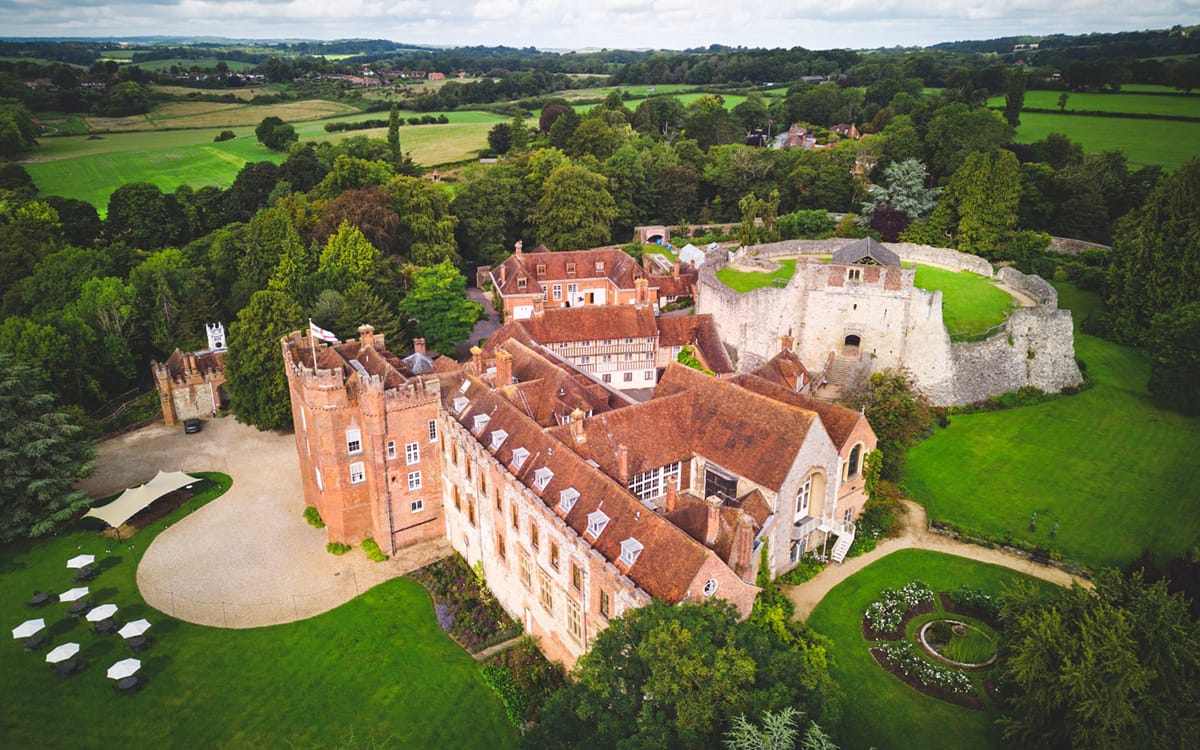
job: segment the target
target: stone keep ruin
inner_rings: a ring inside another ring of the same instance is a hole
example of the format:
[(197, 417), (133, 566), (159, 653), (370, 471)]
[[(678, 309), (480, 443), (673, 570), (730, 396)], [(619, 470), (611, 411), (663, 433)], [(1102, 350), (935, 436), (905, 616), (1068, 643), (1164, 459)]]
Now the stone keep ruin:
[[(892, 368), (906, 368), (917, 386), (937, 405), (963, 405), (1030, 386), (1049, 392), (1079, 385), (1083, 379), (1075, 359), (1071, 312), (1057, 307), (1057, 291), (1042, 278), (1005, 267), (997, 270), (983, 258), (947, 249), (901, 243), (838, 239), (788, 241), (741, 249), (731, 257), (725, 250), (711, 250), (699, 272), (697, 313), (712, 313), (723, 341), (734, 350), (740, 372), (754, 369), (778, 352), (781, 335), (792, 334), (795, 351), (812, 375), (817, 395), (832, 395), (861, 374)], [(942, 319), (942, 293), (914, 287), (915, 269), (902, 267), (902, 261), (976, 272), (1000, 282), (1024, 305), (1013, 310), (1003, 324), (978, 341), (952, 342)], [(797, 257), (795, 275), (784, 285), (738, 293), (717, 279), (716, 272), (731, 263), (774, 271), (781, 257)], [(832, 256), (832, 263), (816, 256)]]

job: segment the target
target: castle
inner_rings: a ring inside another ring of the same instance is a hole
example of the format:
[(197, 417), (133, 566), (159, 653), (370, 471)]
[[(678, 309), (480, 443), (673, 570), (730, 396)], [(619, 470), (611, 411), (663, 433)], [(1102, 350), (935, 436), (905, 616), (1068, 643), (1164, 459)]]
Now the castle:
[[(773, 270), (779, 257), (796, 257), (796, 272), (784, 287), (764, 287), (740, 294), (720, 281), (715, 274), (731, 262), (724, 250), (711, 251), (699, 271), (697, 312), (712, 314), (723, 341), (737, 353), (739, 371), (752, 370), (770, 356), (781, 333), (795, 335), (796, 353), (812, 374), (818, 395), (824, 385), (834, 391), (862, 373), (902, 367), (908, 371), (917, 387), (939, 405), (967, 404), (1030, 386), (1052, 393), (1081, 384), (1082, 376), (1075, 359), (1071, 313), (1057, 307), (1057, 291), (1043, 279), (1008, 268), (994, 269), (985, 259), (951, 250), (906, 244), (882, 245), (869, 239), (852, 242), (844, 240), (790, 241), (743, 249), (732, 260)], [(952, 342), (943, 322), (941, 292), (914, 287), (915, 269), (903, 267), (902, 261), (966, 270), (997, 279), (1029, 300), (1029, 305), (1012, 310), (1005, 322), (982, 341)]]
[(224, 326), (220, 323), (206, 326), (209, 349), (184, 353), (177, 348), (163, 364), (152, 360), (151, 365), (165, 424), (170, 426), (187, 419), (202, 418), (212, 416), (226, 403), (227, 397), (223, 388), (225, 381), (223, 357), (226, 351)]
[(364, 325), (357, 341), (320, 345), (296, 332), (280, 341), (289, 387), (306, 502), (321, 512), (330, 541), (353, 543), (370, 535), (387, 553), (429, 538), (445, 537), (470, 565), (479, 565), (497, 601), (553, 654), (572, 664), (610, 619), (657, 598), (670, 604), (719, 596), (748, 616), (764, 547), (771, 576), (793, 567), (805, 551), (821, 546), (839, 560), (854, 539), (854, 523), (865, 503), (864, 461), (877, 442), (863, 415), (801, 394), (803, 367), (785, 336), (776, 354), (759, 369), (725, 381), (675, 363), (668, 364), (649, 401), (635, 403), (536, 343), (509, 338), (485, 352), (477, 347), (466, 364), (427, 356), (419, 339), (411, 356), (402, 359), (387, 351), (383, 337)]

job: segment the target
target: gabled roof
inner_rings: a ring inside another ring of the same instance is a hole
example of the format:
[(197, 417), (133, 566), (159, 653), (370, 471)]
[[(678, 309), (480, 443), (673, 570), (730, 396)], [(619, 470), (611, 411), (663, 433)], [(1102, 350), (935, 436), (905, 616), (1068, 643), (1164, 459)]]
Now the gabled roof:
[[(458, 384), (442, 390), (447, 402), (459, 396), (468, 398), (468, 405), (460, 414), (449, 410), (447, 414), (469, 429), (476, 415), (487, 414), (489, 430), (503, 429), (510, 436), (493, 452), (489, 442), (482, 444), (517, 480), (528, 487), (590, 546), (628, 575), (635, 584), (654, 597), (670, 603), (683, 601), (688, 588), (713, 553), (662, 517), (643, 506), (629, 491), (542, 430), (534, 421), (475, 375), (465, 372), (466, 391)], [(635, 538), (644, 547), (631, 568), (619, 564), (622, 540)], [(585, 535), (589, 515), (600, 508), (610, 520), (598, 538)], [(558, 509), (561, 490), (572, 488), (580, 494), (564, 517)], [(543, 467), (553, 473), (543, 490), (534, 490), (533, 485), (535, 472)], [(522, 447), (532, 455), (515, 472), (512, 467), (512, 453)]]
[(578, 408), (586, 413), (602, 413), (616, 406), (612, 392), (563, 361), (554, 361), (543, 355), (532, 346), (523, 343), (521, 338), (506, 334), (524, 332), (518, 322), (503, 327), (486, 342), (484, 352), (486, 365), (493, 365), (495, 349), (502, 349), (512, 355), (512, 374), (518, 382), (514, 385), (500, 384), (504, 396), (540, 425), (547, 427), (562, 424), (563, 418)]
[(653, 309), (650, 305), (602, 305), (567, 308), (547, 308), (544, 312), (518, 321), (533, 340), (541, 344), (569, 342), (585, 340), (602, 340), (629, 337), (642, 338), (656, 336), (658, 329)]
[(695, 345), (699, 360), (717, 375), (732, 373), (735, 369), (731, 359), (721, 340), (711, 313), (691, 316), (675, 316), (658, 318), (659, 346), (667, 347)]
[(754, 372), (754, 374), (766, 380), (794, 391), (798, 390), (804, 383), (811, 382), (812, 377), (796, 354), (790, 350), (782, 350)]
[(833, 263), (844, 264), (855, 264), (870, 261), (882, 266), (901, 267), (900, 257), (893, 251), (885, 247), (870, 237), (866, 237), (845, 245), (834, 252), (832, 257)]
[(787, 404), (816, 412), (835, 446), (840, 451), (844, 448), (849, 437), (860, 421), (866, 422), (865, 416), (857, 411), (815, 398), (784, 387), (760, 377), (757, 372), (735, 376), (732, 381), (743, 388)]
[[(634, 290), (634, 279), (646, 276), (643, 270), (632, 257), (620, 250), (611, 248), (553, 252), (548, 252), (543, 245), (532, 251), (512, 254), (491, 270), (493, 281), (502, 295), (517, 294), (540, 295), (545, 285), (552, 283), (563, 283), (582, 279), (605, 278), (613, 283), (619, 289)], [(522, 290), (517, 282), (519, 278), (526, 278), (526, 287)], [(568, 273), (568, 264), (574, 264), (574, 273)], [(604, 264), (602, 270), (596, 271), (597, 262)], [(544, 266), (544, 273), (537, 273), (538, 269)], [(499, 283), (503, 276), (504, 284)]]

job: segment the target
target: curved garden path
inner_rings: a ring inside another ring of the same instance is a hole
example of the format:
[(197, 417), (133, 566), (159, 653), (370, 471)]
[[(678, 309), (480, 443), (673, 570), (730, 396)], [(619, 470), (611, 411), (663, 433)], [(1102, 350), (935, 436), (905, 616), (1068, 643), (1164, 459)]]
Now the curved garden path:
[(781, 586), (796, 606), (796, 619), (806, 620), (821, 599), (835, 586), (866, 567), (900, 549), (923, 549), (966, 558), (1007, 568), (1063, 586), (1077, 583), (1085, 587), (1091, 587), (1091, 582), (1055, 567), (1035, 563), (1024, 556), (965, 543), (952, 538), (929, 531), (927, 514), (924, 507), (914, 502), (905, 500), (904, 530), (899, 537), (882, 540), (873, 551), (854, 558), (847, 558), (841, 565), (831, 564), (811, 580), (796, 586)]
[[(360, 549), (338, 557), (327, 552), (325, 532), (309, 526), (302, 516), (304, 504), (294, 437), (288, 433), (260, 432), (229, 417), (205, 421), (203, 432), (186, 436), (181, 428), (156, 424), (103, 442), (97, 449), (96, 472), (80, 487), (96, 498), (150, 480), (158, 470), (219, 471), (232, 476), (232, 487), (224, 494), (157, 535), (146, 550), (137, 570), (137, 585), (147, 604), (185, 621), (218, 627), (250, 628), (305, 619), (337, 607), (371, 587), (447, 555), (450, 546), (441, 540), (412, 547), (385, 563), (372, 563)], [(136, 536), (124, 545), (143, 543)]]

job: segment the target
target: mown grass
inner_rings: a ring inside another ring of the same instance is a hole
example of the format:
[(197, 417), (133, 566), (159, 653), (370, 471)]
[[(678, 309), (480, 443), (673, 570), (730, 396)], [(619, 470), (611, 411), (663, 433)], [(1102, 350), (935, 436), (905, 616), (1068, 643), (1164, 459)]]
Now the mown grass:
[[(1079, 92), (1069, 94), (1065, 111), (1095, 111), (1134, 114), (1138, 113), (1193, 117), (1200, 117), (1200, 96), (1192, 97), (1129, 93), (1097, 93)], [(1049, 109), (1059, 110), (1058, 101), (1061, 92), (1037, 90), (1025, 92), (1024, 108)], [(1004, 95), (988, 99), (987, 106), (1004, 107)]]
[(343, 114), (355, 114), (359, 111), (350, 105), (331, 101), (315, 99), (266, 105), (253, 105), (248, 103), (191, 101), (163, 103), (145, 114), (118, 118), (93, 117), (88, 119), (89, 125), (96, 131), (122, 131), (192, 128), (219, 128), (243, 126), (256, 126), (264, 117), (274, 116), (291, 123), (334, 117)]
[[(461, 747), (497, 749), (515, 747), (518, 741), (497, 700), (479, 678), (476, 662), (440, 632), (426, 591), (410, 580), (397, 579), (376, 587), (331, 612), (297, 623), (244, 630), (213, 629), (176, 620), (144, 604), (135, 584), (136, 565), (154, 535), (206, 502), (201, 496), (122, 543), (111, 543), (93, 532), (75, 531), (42, 542), (12, 545), (0, 549), (0, 599), (13, 627), (28, 617), (44, 617), (55, 644), (72, 641), (82, 644), (80, 656), (90, 664), (84, 672), (64, 679), (51, 672), (42, 652), (23, 654), (19, 640), (6, 642), (0, 689), (5, 698), (0, 728), (0, 747), (306, 748), (340, 746), (353, 731), (358, 748), (371, 738), (391, 748)], [(119, 623), (143, 617), (151, 621), (152, 646), (141, 654), (143, 687), (135, 696), (115, 694), (106, 667), (128, 655), (119, 636), (94, 635), (87, 623), (67, 618), (63, 603), (34, 610), (21, 606), (35, 588), (57, 592), (74, 585), (64, 561), (80, 552), (95, 553), (103, 571), (91, 584), (93, 601), (117, 603)]]
[(795, 273), (796, 259), (780, 259), (780, 268), (772, 272), (747, 271), (726, 267), (719, 270), (716, 275), (721, 282), (738, 292), (743, 293), (767, 286), (785, 286)]
[(915, 286), (926, 290), (942, 292), (943, 321), (951, 337), (982, 333), (1004, 321), (1014, 304), (1013, 298), (985, 277), (968, 271), (954, 271), (918, 264), (915, 274)]
[[(876, 599), (883, 588), (898, 588), (915, 579), (923, 580), (936, 591), (953, 590), (964, 584), (995, 594), (1015, 580), (1033, 580), (1011, 570), (938, 553), (919, 550), (899, 550), (847, 579), (829, 592), (808, 618), (809, 627), (833, 640), (831, 672), (846, 694), (843, 717), (838, 727), (832, 727), (841, 747), (886, 750), (920, 747), (929, 750), (989, 749), (1001, 746), (994, 710), (979, 711), (955, 706), (915, 690), (883, 670), (869, 652), (860, 625), (867, 606)], [(1035, 580), (1035, 584), (1049, 590), (1051, 585)]]
[(1123, 151), (1132, 165), (1160, 164), (1169, 169), (1174, 169), (1200, 153), (1200, 123), (1173, 121), (1025, 112), (1021, 114), (1021, 123), (1017, 131), (1016, 141), (1023, 143), (1030, 143), (1041, 140), (1051, 133), (1062, 133), (1081, 144), (1086, 152)]
[[(951, 424), (909, 451), (905, 486), (912, 497), (925, 505), (931, 519), (942, 520), (999, 537), (1012, 536), (1092, 565), (1123, 564), (1149, 549), (1161, 559), (1182, 554), (1200, 540), (1200, 475), (1194, 469), (1200, 452), (1200, 419), (1185, 417), (1152, 404), (1145, 388), (1150, 369), (1144, 352), (1076, 332), (1076, 355), (1085, 362), (1095, 386), (1077, 395), (1018, 409), (951, 417)], [(1060, 284), (1060, 305), (1082, 314), (1099, 308), (1098, 297)], [(1034, 529), (1029, 528), (1034, 511), (1038, 514)]]

